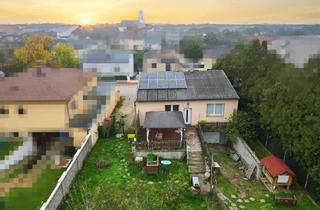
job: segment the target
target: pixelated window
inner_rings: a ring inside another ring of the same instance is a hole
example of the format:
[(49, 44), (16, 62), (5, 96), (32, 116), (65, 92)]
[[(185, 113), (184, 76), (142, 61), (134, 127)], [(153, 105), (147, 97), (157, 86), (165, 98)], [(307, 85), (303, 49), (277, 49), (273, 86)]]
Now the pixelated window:
[(26, 114), (26, 112), (24, 108), (23, 107), (19, 107), (18, 110), (18, 114), (21, 115)]
[(179, 105), (173, 105), (173, 111), (179, 111)]
[(120, 67), (114, 67), (114, 72), (120, 72)]
[(152, 68), (157, 68), (157, 63), (152, 63)]
[(0, 110), (0, 114), (4, 115), (5, 114), (9, 114), (9, 109), (7, 109), (3, 107), (1, 107)]

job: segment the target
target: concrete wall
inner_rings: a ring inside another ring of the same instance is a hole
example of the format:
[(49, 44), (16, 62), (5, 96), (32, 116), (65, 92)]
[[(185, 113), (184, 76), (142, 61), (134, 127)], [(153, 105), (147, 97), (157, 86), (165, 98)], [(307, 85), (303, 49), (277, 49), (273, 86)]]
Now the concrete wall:
[[(196, 125), (199, 121), (204, 120), (208, 122), (227, 122), (234, 110), (237, 110), (238, 104), (238, 100), (200, 100), (198, 101), (187, 101), (165, 102), (136, 102), (136, 113), (139, 113), (139, 117), (141, 125), (143, 126), (146, 112), (153, 111), (165, 111), (165, 105), (179, 105), (179, 111), (184, 112), (184, 108), (192, 108), (192, 115), (191, 124)], [(219, 102), (219, 104), (223, 103), (225, 105), (224, 116), (207, 116), (207, 104), (214, 104)]]
[(152, 153), (164, 159), (175, 159), (179, 160), (183, 158), (185, 154), (185, 151), (144, 151), (138, 150), (140, 151), (134, 150), (134, 156), (137, 157), (146, 157), (148, 153)]
[(256, 176), (258, 179), (261, 175), (262, 171), (260, 163), (260, 161), (256, 156), (255, 154), (247, 144), (244, 140), (239, 137), (238, 137), (233, 145), (233, 147), (238, 154), (240, 154), (241, 158), (241, 159), (247, 166), (254, 165), (257, 167), (257, 172)]

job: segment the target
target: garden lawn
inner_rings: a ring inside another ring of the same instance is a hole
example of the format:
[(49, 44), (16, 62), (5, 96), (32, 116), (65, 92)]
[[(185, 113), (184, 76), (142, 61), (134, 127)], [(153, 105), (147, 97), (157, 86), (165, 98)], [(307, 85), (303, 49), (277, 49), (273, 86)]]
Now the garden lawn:
[(0, 140), (0, 160), (4, 160), (6, 155), (9, 155), (9, 153), (21, 145), (22, 145), (22, 141), (5, 141), (1, 142)]
[[(228, 155), (227, 149), (220, 146), (214, 146), (210, 148), (213, 154), (213, 159), (218, 162), (221, 166), (222, 173), (217, 176), (217, 191), (224, 194), (228, 198), (226, 203), (228, 207), (235, 206), (239, 209), (241, 209), (241, 205), (244, 209), (253, 210), (282, 210), (285, 208), (280, 206), (275, 206), (273, 203), (273, 194), (268, 191), (261, 181), (257, 180), (247, 181), (243, 179), (244, 176), (235, 165), (235, 163)], [(319, 209), (307, 196), (304, 191), (297, 185), (292, 188), (292, 192), (296, 195), (298, 201), (296, 206), (289, 209), (293, 210), (311, 210)]]
[[(145, 163), (140, 166), (134, 164), (131, 149), (131, 144), (127, 140), (121, 139), (100, 139), (95, 146), (95, 147), (89, 155), (82, 169), (78, 175), (73, 185), (69, 194), (62, 205), (61, 209), (83, 209), (89, 207), (89, 209), (130, 209), (134, 210), (139, 209), (179, 209), (183, 210), (194, 209), (215, 209), (214, 204), (208, 196), (198, 195), (193, 195), (189, 190), (189, 177), (186, 163), (181, 161), (173, 161), (170, 170), (166, 173), (162, 169), (158, 175), (150, 175), (146, 173)], [(112, 164), (109, 167), (97, 169), (96, 165), (96, 161), (105, 159)]]
[[(46, 201), (50, 195), (63, 171), (63, 169), (52, 169), (48, 168), (43, 171), (38, 179), (35, 180), (31, 188), (13, 188), (4, 198), (0, 198), (0, 203), (4, 203), (5, 207), (5, 210), (21, 210), (19, 209), (28, 210), (33, 210), (40, 209), (42, 203)], [(0, 207), (1, 210), (1, 204)]]

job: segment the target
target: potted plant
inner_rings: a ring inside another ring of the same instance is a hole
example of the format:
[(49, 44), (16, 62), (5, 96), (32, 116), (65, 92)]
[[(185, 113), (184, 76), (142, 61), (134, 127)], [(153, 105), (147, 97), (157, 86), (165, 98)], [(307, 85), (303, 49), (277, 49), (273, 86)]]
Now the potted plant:
[(149, 153), (147, 156), (147, 172), (150, 174), (157, 174), (159, 169), (159, 157), (152, 153)]

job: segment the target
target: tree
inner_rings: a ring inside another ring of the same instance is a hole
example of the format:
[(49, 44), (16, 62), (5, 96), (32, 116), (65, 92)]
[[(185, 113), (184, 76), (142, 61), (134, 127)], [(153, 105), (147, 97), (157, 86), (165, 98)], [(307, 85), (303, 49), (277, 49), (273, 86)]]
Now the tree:
[(257, 134), (256, 130), (257, 124), (256, 120), (254, 117), (247, 113), (242, 111), (237, 111), (239, 112), (234, 112), (231, 116), (227, 124), (225, 131), (227, 137), (229, 141), (234, 142), (237, 136), (241, 136), (244, 140), (254, 142), (257, 138)]
[(74, 48), (69, 44), (61, 43), (57, 43), (53, 48), (51, 54), (52, 52), (52, 60), (53, 64), (59, 67), (69, 68), (73, 68), (78, 66), (79, 62), (79, 59), (75, 56), (74, 52)]
[[(224, 58), (217, 61), (216, 69), (224, 69), (227, 75), (240, 96), (240, 102), (239, 107), (240, 111), (244, 111), (258, 120), (258, 127), (268, 132), (268, 135), (279, 141), (283, 149), (296, 159), (301, 165), (305, 167), (310, 175), (320, 183), (320, 164), (319, 160), (320, 150), (320, 73), (320, 56), (312, 57), (302, 70), (296, 68), (291, 64), (286, 64), (284, 60), (273, 52), (267, 50), (265, 42), (261, 44), (257, 40), (248, 44), (243, 44), (239, 45), (228, 55)], [(239, 124), (239, 119), (235, 117), (236, 124), (230, 124), (231, 128), (241, 130), (235, 125)]]
[(219, 41), (215, 33), (211, 32), (207, 34), (204, 38), (204, 42), (206, 46), (206, 47), (211, 48), (212, 48), (216, 47), (219, 43)]
[(195, 36), (193, 37), (187, 37), (180, 41), (180, 53), (183, 53), (186, 58), (189, 58), (194, 60), (195, 61), (202, 58), (203, 57), (203, 53), (204, 43), (203, 38), (200, 36)]
[(135, 72), (139, 72), (142, 71), (143, 65), (143, 60), (144, 54), (149, 50), (144, 49), (146, 50), (135, 50), (134, 53), (134, 70)]
[(24, 36), (22, 40), (24, 46), (20, 48), (16, 48), (14, 51), (15, 58), (26, 67), (32, 67), (36, 66), (36, 62), (39, 60), (45, 61), (47, 63), (51, 60), (52, 56), (49, 50), (50, 46), (52, 43), (52, 37), (51, 37), (47, 35), (33, 35), (29, 36)]

